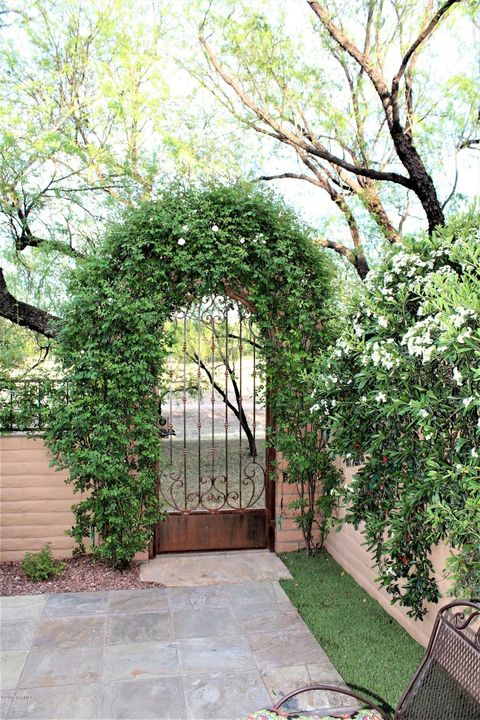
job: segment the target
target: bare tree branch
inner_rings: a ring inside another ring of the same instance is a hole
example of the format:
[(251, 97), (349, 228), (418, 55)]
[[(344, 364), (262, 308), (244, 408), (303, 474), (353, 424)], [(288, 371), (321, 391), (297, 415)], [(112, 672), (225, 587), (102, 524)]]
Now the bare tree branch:
[(398, 92), (399, 84), (402, 77), (405, 72), (409, 62), (414, 54), (420, 46), (436, 28), (441, 19), (450, 8), (462, 0), (448, 0), (443, 6), (442, 5), (424, 29), (415, 40), (404, 55), (399, 69), (393, 79), (391, 93), (394, 98)]
[(32, 305), (18, 300), (8, 291), (2, 268), (0, 268), (0, 317), (7, 319), (16, 324), (42, 334), (48, 338), (54, 338), (57, 333), (57, 328), (60, 318)]

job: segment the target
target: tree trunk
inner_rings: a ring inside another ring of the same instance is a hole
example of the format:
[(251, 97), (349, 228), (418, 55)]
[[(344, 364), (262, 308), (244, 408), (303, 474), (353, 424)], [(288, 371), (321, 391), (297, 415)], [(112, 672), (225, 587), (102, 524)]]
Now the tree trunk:
[(413, 185), (412, 189), (418, 197), (427, 216), (429, 232), (431, 235), (436, 226), (445, 226), (445, 217), (434, 185), (431, 177), (428, 173), (416, 149), (402, 127), (399, 122), (395, 122), (391, 127), (391, 135), (399, 158), (407, 170)]

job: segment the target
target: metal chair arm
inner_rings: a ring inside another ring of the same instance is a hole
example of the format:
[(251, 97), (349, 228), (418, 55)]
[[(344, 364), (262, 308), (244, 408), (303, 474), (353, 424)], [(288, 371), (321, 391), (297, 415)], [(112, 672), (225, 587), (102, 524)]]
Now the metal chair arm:
[(280, 711), (281, 706), (290, 699), (305, 692), (317, 690), (323, 690), (330, 691), (345, 695), (353, 698), (368, 706), (371, 709), (375, 710), (385, 720), (391, 720), (387, 714), (376, 705), (374, 704), (368, 699), (352, 691), (337, 686), (323, 685), (312, 685), (310, 686), (306, 686), (290, 693), (281, 698), (271, 709), (274, 711)]

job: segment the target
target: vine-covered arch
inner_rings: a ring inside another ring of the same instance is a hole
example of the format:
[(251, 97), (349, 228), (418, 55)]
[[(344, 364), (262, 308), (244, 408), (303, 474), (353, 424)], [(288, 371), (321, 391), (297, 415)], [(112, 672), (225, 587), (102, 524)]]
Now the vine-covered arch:
[(253, 311), (262, 342), (268, 382), (272, 389), (271, 406), (276, 444), (307, 423), (315, 375), (314, 366), (315, 354), (327, 342), (331, 268), (328, 257), (312, 241), (292, 212), (270, 194), (242, 185), (205, 189), (170, 187), (157, 200), (132, 211), (108, 233), (100, 254), (84, 263), (71, 280), (71, 296), (59, 336), (58, 353), (68, 380), (69, 396), (67, 404), (58, 397), (47, 439), (58, 466), (67, 467), (75, 490), (85, 493), (75, 507), (76, 524), (71, 533), (80, 545), (94, 527), (103, 540), (96, 552), (120, 565), (129, 562), (136, 552), (145, 548), (162, 512), (156, 490), (159, 453), (157, 399), (153, 391), (168, 349), (169, 339), (164, 326), (175, 310), (202, 296), (227, 294), (244, 302)]

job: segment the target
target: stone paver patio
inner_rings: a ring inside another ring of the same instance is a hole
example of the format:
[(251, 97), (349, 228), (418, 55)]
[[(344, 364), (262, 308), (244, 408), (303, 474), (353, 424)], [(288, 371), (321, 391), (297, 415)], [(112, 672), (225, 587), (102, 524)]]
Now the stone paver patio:
[(2, 718), (94, 719), (127, 718), (142, 720), (148, 718), (168, 718), (172, 720), (233, 720), (252, 710), (261, 708), (289, 690), (311, 682), (341, 684), (341, 679), (277, 582), (272, 580), (193, 587), (172, 587), (155, 589), (10, 597), (1, 599), (2, 679)]

